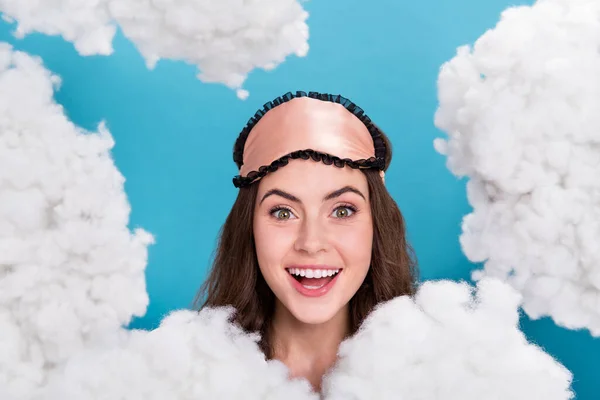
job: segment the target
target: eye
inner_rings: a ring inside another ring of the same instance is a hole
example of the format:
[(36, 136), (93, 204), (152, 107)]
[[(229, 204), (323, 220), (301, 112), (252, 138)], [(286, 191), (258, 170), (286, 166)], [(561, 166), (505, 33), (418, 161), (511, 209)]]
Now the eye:
[(338, 207), (334, 210), (333, 215), (336, 218), (347, 218), (352, 215), (355, 211), (354, 207), (348, 206), (342, 206)]
[(277, 207), (273, 209), (272, 209), (270, 213), (273, 217), (279, 220), (287, 220), (292, 219), (295, 217), (291, 210), (287, 208), (281, 207)]

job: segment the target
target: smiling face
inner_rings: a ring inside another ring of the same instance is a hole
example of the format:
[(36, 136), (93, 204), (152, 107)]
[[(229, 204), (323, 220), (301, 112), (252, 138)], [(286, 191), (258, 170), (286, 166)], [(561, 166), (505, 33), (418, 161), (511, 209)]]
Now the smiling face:
[(261, 272), (279, 302), (278, 306), (284, 306), (300, 323), (317, 324), (326, 322), (347, 308), (348, 303), (364, 281), (371, 261), (373, 237), (373, 226), (367, 180), (363, 173), (348, 167), (340, 168), (318, 162), (299, 160), (292, 160), (287, 166), (262, 178), (259, 185), (255, 208), (253, 226), (257, 257)]

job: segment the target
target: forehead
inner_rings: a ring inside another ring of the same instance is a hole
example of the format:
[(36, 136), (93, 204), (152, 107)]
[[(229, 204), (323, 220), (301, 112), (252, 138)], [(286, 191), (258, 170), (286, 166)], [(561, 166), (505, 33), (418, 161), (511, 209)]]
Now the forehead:
[(320, 197), (325, 193), (329, 193), (342, 187), (347, 186), (352, 186), (358, 189), (367, 197), (368, 193), (368, 186), (366, 177), (360, 170), (351, 168), (347, 166), (341, 168), (310, 160), (291, 160), (288, 164), (274, 172), (268, 174), (259, 181), (259, 196), (269, 190), (276, 188), (293, 194), (300, 197), (307, 197), (313, 194)]

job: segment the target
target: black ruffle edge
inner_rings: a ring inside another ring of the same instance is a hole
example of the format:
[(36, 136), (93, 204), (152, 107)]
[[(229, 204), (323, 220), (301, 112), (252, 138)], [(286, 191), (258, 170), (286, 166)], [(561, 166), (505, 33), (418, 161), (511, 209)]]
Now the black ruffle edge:
[[(305, 159), (312, 158), (318, 161), (323, 161), (323, 156), (327, 160), (331, 159), (336, 166), (341, 163), (341, 167), (347, 165), (353, 168), (378, 168), (383, 170), (385, 168), (386, 146), (381, 132), (359, 106), (341, 95), (335, 95), (316, 92), (308, 92), (299, 91), (295, 93), (289, 92), (267, 103), (250, 118), (246, 125), (240, 133), (234, 145), (233, 158), (239, 170), (243, 164), (243, 153), (246, 141), (251, 131), (264, 115), (274, 108), (295, 98), (304, 97), (341, 104), (350, 112), (360, 119), (371, 135), (374, 144), (375, 156), (367, 160), (356, 160), (344, 159), (310, 149), (295, 151), (274, 161), (268, 166), (261, 166), (258, 171), (251, 171), (246, 177), (236, 176), (233, 180), (235, 187), (244, 187), (258, 179), (286, 164), (289, 159), (301, 158)], [(318, 160), (314, 157), (321, 157)]]
[(354, 169), (369, 169), (371, 168), (384, 169), (385, 164), (385, 160), (381, 158), (372, 157), (368, 159), (355, 160), (347, 159), (342, 159), (336, 156), (309, 149), (292, 152), (274, 161), (268, 166), (261, 166), (258, 171), (252, 171), (244, 177), (238, 175), (233, 178), (233, 183), (236, 188), (242, 188), (250, 185), (257, 180), (263, 177), (268, 173), (277, 171), (281, 167), (287, 165), (290, 159), (300, 159), (307, 160), (311, 159), (317, 162), (322, 162), (327, 165), (333, 165), (340, 168), (348, 166)]

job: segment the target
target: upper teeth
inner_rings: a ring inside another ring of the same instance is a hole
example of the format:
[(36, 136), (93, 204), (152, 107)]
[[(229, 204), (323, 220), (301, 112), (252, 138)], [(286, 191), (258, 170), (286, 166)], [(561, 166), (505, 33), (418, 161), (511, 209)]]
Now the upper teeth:
[(339, 269), (310, 269), (288, 268), (288, 272), (293, 275), (305, 277), (310, 278), (318, 278), (332, 276), (339, 272)]

